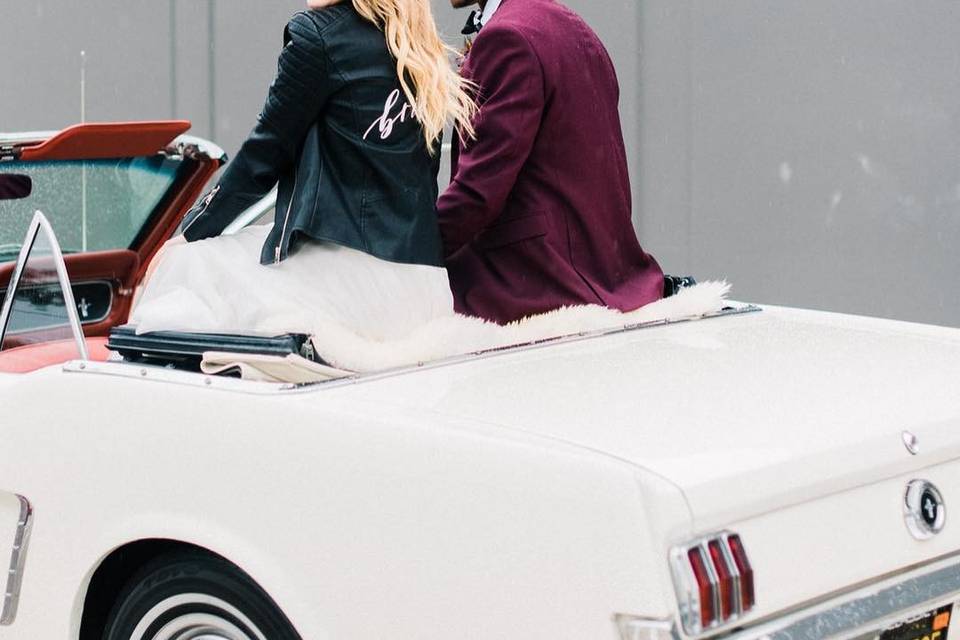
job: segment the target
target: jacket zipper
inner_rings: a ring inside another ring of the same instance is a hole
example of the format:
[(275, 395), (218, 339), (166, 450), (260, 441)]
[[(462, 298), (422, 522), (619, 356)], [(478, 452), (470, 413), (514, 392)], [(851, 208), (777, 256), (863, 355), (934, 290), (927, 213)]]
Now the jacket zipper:
[(221, 185), (217, 185), (205, 196), (201, 203), (202, 207), (190, 223), (183, 229), (183, 233), (190, 229), (206, 212), (212, 201), (221, 188)]
[(280, 236), (275, 251), (275, 264), (279, 264), (281, 261), (281, 248), (285, 237), (290, 215), (296, 194), (299, 172), (297, 168), (295, 171), (295, 178), (291, 195), (290, 201), (287, 208)]

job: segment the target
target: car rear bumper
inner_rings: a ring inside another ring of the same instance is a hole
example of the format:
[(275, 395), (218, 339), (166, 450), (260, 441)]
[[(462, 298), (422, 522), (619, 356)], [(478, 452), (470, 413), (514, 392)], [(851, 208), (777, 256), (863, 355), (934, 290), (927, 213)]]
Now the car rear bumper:
[[(876, 639), (884, 630), (944, 605), (960, 602), (960, 554), (951, 556), (872, 581), (840, 594), (832, 594), (796, 609), (753, 622), (749, 626), (714, 634), (706, 633), (699, 637), (728, 640), (810, 640), (826, 638)], [(667, 621), (633, 619), (621, 616), (618, 621), (623, 640), (682, 640), (686, 637), (677, 624)]]

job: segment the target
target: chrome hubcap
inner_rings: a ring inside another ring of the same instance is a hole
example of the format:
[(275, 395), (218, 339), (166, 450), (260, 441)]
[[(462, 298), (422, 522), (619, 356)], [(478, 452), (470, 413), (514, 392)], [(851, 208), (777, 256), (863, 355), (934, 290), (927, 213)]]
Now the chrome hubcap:
[(228, 620), (209, 614), (188, 614), (176, 618), (164, 625), (150, 640), (255, 640)]
[[(141, 619), (129, 640), (268, 640), (242, 612), (223, 600), (206, 594), (184, 594), (169, 598), (157, 604)], [(199, 605), (222, 613), (191, 612), (177, 615), (166, 622), (158, 629), (151, 629), (158, 620), (165, 617), (174, 610), (190, 606)]]

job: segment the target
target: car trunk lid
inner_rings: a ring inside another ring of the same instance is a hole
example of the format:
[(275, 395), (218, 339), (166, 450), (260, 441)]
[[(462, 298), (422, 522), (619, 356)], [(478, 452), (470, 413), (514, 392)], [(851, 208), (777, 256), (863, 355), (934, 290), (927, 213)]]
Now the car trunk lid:
[[(727, 530), (741, 535), (755, 572), (756, 607), (732, 626), (768, 620), (832, 594), (838, 594), (951, 554), (960, 549), (960, 530), (950, 526), (931, 540), (914, 539), (904, 521), (905, 492), (911, 481), (921, 478), (939, 487), (949, 510), (960, 482), (960, 334), (958, 330), (848, 316), (768, 307), (764, 312), (628, 331), (609, 336), (516, 351), (465, 364), (379, 380), (374, 394), (365, 384), (345, 390), (390, 402), (563, 441), (638, 466), (680, 488), (689, 508), (690, 527), (665, 532), (659, 550), (665, 563), (672, 550)], [(649, 516), (654, 521), (663, 515), (654, 508)]]
[[(378, 397), (394, 402), (422, 404), (424, 383), (431, 389), (429, 409), (560, 439), (630, 462), (664, 477), (684, 491), (698, 529), (705, 529), (878, 481), (960, 457), (960, 330), (814, 312), (769, 308), (763, 312), (632, 331), (606, 337), (505, 354), (466, 366), (436, 370), (437, 380), (425, 382), (421, 374), (379, 381)], [(919, 441), (919, 453), (913, 456), (904, 445), (904, 432), (911, 432)], [(390, 384), (401, 388), (401, 393), (391, 393)]]

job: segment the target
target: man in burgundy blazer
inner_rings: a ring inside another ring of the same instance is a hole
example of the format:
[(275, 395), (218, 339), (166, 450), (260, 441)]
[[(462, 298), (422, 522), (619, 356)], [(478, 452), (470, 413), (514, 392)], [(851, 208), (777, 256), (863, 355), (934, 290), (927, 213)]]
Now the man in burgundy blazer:
[[(599, 38), (579, 16), (554, 0), (490, 0), (481, 3), (480, 28), (461, 71), (481, 88), (475, 140), (454, 145), (452, 182), (437, 204), (451, 282), (458, 311), (503, 323), (570, 305), (597, 304), (630, 311), (663, 297), (664, 276), (657, 262), (640, 247), (631, 220), (631, 192), (618, 107), (619, 87), (612, 61)], [(473, 0), (452, 0), (454, 7), (474, 4)]]

